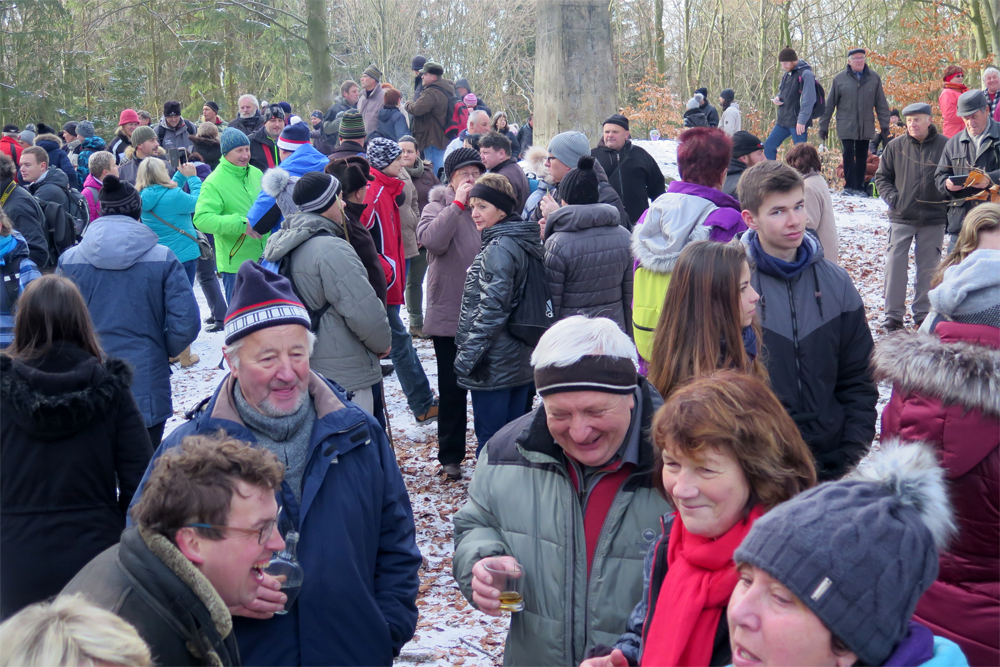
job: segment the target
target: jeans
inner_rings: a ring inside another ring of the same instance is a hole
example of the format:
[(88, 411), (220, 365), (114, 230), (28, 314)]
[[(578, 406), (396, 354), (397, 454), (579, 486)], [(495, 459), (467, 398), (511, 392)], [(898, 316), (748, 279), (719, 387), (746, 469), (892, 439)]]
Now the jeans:
[(437, 176), (439, 172), (443, 167), (444, 163), (444, 149), (437, 148), (436, 146), (429, 146), (424, 149), (424, 157), (432, 162), (434, 169), (434, 175)]
[(895, 223), (890, 223), (890, 233), (885, 265), (885, 318), (902, 322), (905, 314), (905, 302), (907, 287), (907, 272), (910, 247), (915, 242), (915, 254), (916, 272), (914, 290), (914, 300), (911, 307), (915, 322), (922, 322), (930, 310), (930, 303), (928, 293), (932, 276), (941, 260), (944, 232), (944, 225), (940, 224), (935, 225), (919, 226)]
[(222, 273), (222, 277), (225, 296), (227, 304), (231, 304), (233, 291), (235, 285), (236, 273)]
[(419, 255), (406, 260), (406, 273), (405, 300), (408, 313), (410, 328), (423, 329), (423, 312), (422, 308), (423, 294), (422, 284), (427, 270), (427, 250), (421, 247)]
[(227, 303), (220, 287), (216, 273), (217, 267), (215, 259), (197, 259), (197, 280), (204, 295), (212, 317), (219, 322), (223, 322), (227, 311)]
[(508, 423), (526, 414), (527, 397), (532, 387), (532, 382), (523, 385), (511, 388), (499, 390), (471, 390), (474, 418), (474, 427), (478, 443), (476, 453), (477, 459), (482, 449), (493, 435)]
[(196, 259), (183, 262), (181, 264), (190, 283), (193, 289), (197, 270), (197, 265), (199, 260)]
[(777, 150), (786, 139), (791, 136), (794, 144), (806, 143), (808, 131), (801, 134), (796, 133), (795, 128), (783, 126), (776, 124), (767, 138), (764, 143), (764, 153), (767, 160), (776, 160)]
[(443, 465), (454, 463), (460, 464), (465, 457), (466, 449), (467, 407), (467, 391), (458, 385), (454, 365), (457, 349), (454, 337), (432, 336), (438, 371), (439, 410), (438, 417), (438, 437), (439, 445), (438, 460)]
[(416, 416), (424, 415), (433, 404), (434, 398), (425, 373), (415, 350), (410, 336), (399, 315), (400, 305), (388, 305), (387, 312), (391, 333), (391, 359), (398, 379), (411, 409)]
[(865, 191), (865, 180), (870, 142), (869, 140), (856, 140), (842, 139), (843, 151), (843, 164), (845, 179), (845, 188), (850, 190)]

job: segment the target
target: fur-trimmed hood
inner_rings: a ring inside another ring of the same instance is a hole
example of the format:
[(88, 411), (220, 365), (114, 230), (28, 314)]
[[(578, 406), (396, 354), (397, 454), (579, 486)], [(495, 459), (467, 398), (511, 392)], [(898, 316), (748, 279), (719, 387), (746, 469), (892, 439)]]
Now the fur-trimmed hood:
[(63, 345), (47, 354), (40, 363), (30, 366), (5, 355), (0, 356), (0, 395), (5, 411), (4, 418), (12, 420), (30, 436), (42, 440), (56, 440), (80, 430), (96, 418), (101, 417), (123, 393), (129, 391), (133, 376), (131, 367), (122, 359), (110, 357), (103, 363), (72, 345)]
[[(905, 392), (914, 392), (937, 398), (945, 404), (958, 404), (968, 409), (978, 409), (987, 415), (1000, 418), (1000, 349), (961, 340), (944, 341), (934, 334), (901, 332), (882, 340), (877, 347), (872, 360), (875, 379), (892, 383)], [(973, 327), (977, 325), (950, 325), (954, 326)]]
[(434, 186), (428, 193), (428, 201), (438, 203), (446, 207), (454, 201), (455, 197), (455, 192), (450, 185), (443, 184)]

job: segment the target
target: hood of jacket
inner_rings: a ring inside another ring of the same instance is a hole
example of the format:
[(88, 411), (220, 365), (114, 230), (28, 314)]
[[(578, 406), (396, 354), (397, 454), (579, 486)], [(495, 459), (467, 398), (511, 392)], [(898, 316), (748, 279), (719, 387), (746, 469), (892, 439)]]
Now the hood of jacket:
[(139, 258), (158, 244), (158, 238), (155, 232), (139, 221), (124, 215), (108, 215), (97, 219), (88, 227), (87, 232), (79, 246), (79, 251), (88, 262), (98, 269), (113, 270), (124, 270), (133, 266)]
[(345, 237), (343, 227), (335, 222), (315, 213), (307, 212), (297, 212), (286, 217), (280, 229), (272, 234), (265, 247), (263, 255), (264, 259), (270, 262), (278, 263), (285, 257), (301, 245), (318, 234), (323, 233), (341, 238)]
[(526, 252), (540, 259), (544, 258), (544, 248), (541, 242), (537, 222), (526, 221), (514, 214), (482, 232), (482, 246), (484, 247), (494, 240), (505, 237), (513, 240)]
[(449, 98), (455, 94), (455, 85), (451, 80), (440, 78), (423, 88), (428, 89), (435, 88), (439, 89), (446, 94)]
[(396, 107), (383, 106), (379, 111), (377, 115), (377, 120), (380, 121), (391, 122), (394, 116), (402, 114), (402, 112)]
[(43, 134), (36, 137), (34, 145), (41, 147), (48, 153), (52, 153), (54, 151), (63, 149), (64, 145), (61, 139), (55, 135), (51, 134)]
[(99, 191), (103, 187), (103, 183), (94, 177), (92, 173), (88, 173), (83, 185), (84, 188), (93, 188)]
[(450, 185), (445, 184), (441, 184), (433, 187), (428, 194), (428, 202), (434, 202), (446, 207), (454, 201), (455, 197), (455, 192)]
[(58, 167), (54, 166), (50, 166), (47, 170), (45, 177), (41, 181), (30, 184), (29, 191), (33, 194), (37, 193), (38, 188), (48, 184), (53, 184), (61, 188), (65, 189), (69, 187), (68, 177), (64, 171)]
[[(301, 176), (309, 172), (322, 172), (329, 163), (329, 159), (310, 144), (306, 144), (298, 148), (281, 162), (280, 167), (293, 176)], [(277, 168), (272, 168), (265, 173), (270, 173)]]
[(0, 387), (8, 412), (4, 414), (32, 437), (44, 440), (60, 439), (83, 428), (96, 417), (106, 412), (121, 392), (128, 391), (132, 382), (132, 371), (128, 363), (115, 357), (108, 357), (104, 363), (72, 344), (56, 343), (39, 358), (29, 364), (0, 355)]
[(811, 66), (803, 59), (799, 59), (796, 64), (790, 72), (791, 73), (796, 73), (800, 74), (806, 70), (812, 70)]
[(23, 259), (29, 257), (29, 250), (27, 242), (18, 231), (14, 230), (10, 233), (14, 240), (14, 244), (0, 258), (0, 264), (6, 265), (9, 261), (18, 262)]
[(88, 137), (84, 139), (81, 145), (82, 150), (101, 151), (105, 149), (107, 145), (103, 138), (96, 136)]
[[(944, 279), (939, 286), (928, 292), (932, 307), (939, 313), (953, 320), (957, 320), (963, 315), (997, 308), (1000, 303), (1000, 250), (984, 249), (973, 250), (961, 263), (949, 267), (945, 270)], [(975, 304), (982, 304), (982, 308), (966, 302), (970, 295), (975, 295)]]
[(735, 157), (732, 157), (728, 168), (727, 175), (728, 176), (736, 175), (740, 174), (748, 168), (746, 164)]
[(620, 214), (613, 205), (598, 203), (596, 204), (562, 206), (551, 214), (546, 220), (545, 233), (546, 238), (557, 232), (575, 232), (598, 227), (613, 227), (620, 226)]
[(218, 138), (214, 138), (197, 135), (192, 135), (191, 138), (192, 143), (197, 146), (220, 147), (220, 141)]

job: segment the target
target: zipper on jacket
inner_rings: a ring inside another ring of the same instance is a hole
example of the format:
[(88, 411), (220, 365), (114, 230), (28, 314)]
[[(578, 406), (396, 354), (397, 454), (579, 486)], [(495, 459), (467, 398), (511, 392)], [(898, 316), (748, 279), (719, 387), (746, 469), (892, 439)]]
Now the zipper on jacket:
[(794, 356), (795, 356), (796, 377), (800, 404), (800, 410), (804, 405), (803, 387), (802, 384), (799, 341), (797, 319), (797, 314), (795, 308), (793, 291), (791, 282), (786, 280), (786, 287), (788, 292), (792, 327)]

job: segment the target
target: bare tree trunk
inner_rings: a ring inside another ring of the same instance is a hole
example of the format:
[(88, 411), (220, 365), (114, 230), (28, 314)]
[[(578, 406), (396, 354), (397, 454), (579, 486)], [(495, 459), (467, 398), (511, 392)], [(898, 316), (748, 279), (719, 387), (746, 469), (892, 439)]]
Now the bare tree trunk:
[[(587, 135), (592, 145), (596, 145), (600, 134), (602, 121), (614, 112), (617, 96), (616, 76), (612, 52), (611, 26), (607, 0), (539, 0), (537, 4), (537, 27), (535, 75), (535, 144), (544, 145), (555, 135), (568, 130), (580, 131)], [(589, 72), (587, 77), (573, 76), (574, 72)]]
[(654, 50), (657, 70), (660, 75), (665, 74), (666, 70), (666, 61), (664, 45), (665, 39), (663, 25), (663, 0), (654, 0), (654, 24), (655, 28), (654, 33)]
[(310, 69), (312, 81), (312, 101), (314, 109), (326, 110), (333, 102), (332, 85), (332, 75), (327, 40), (326, 0), (307, 0), (307, 32), (306, 37), (310, 60)]

